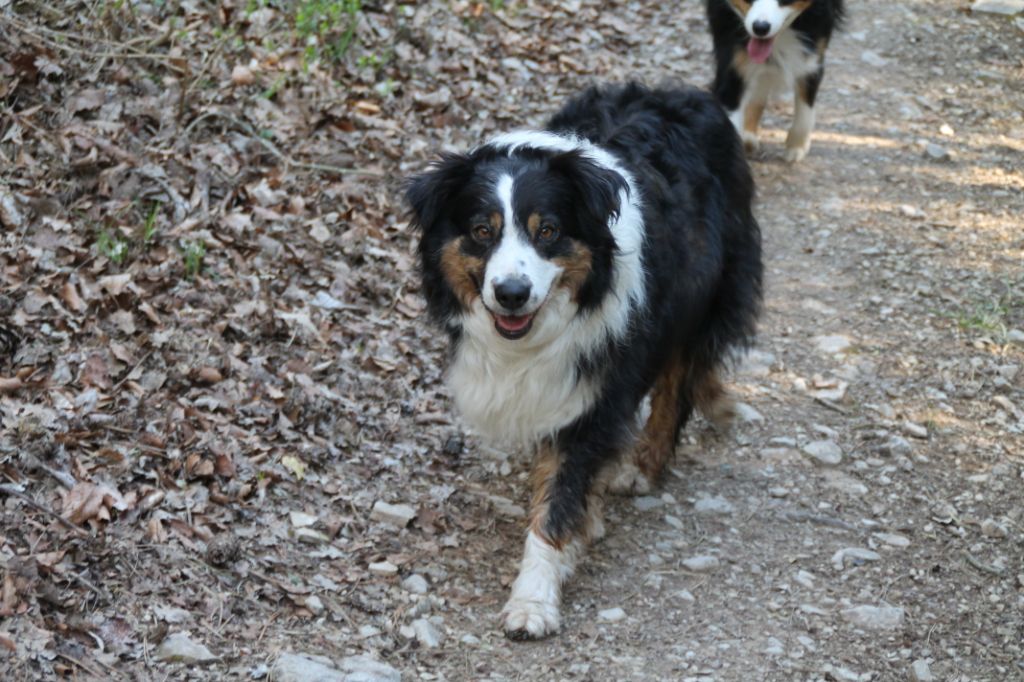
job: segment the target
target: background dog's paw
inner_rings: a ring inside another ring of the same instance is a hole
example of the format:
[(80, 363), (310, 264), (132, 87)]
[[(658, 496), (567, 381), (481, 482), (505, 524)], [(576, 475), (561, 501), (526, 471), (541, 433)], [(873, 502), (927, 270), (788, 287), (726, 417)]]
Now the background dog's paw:
[(789, 163), (795, 163), (804, 159), (809, 151), (810, 147), (809, 140), (808, 142), (798, 146), (787, 146), (784, 155), (785, 161)]
[(518, 641), (533, 640), (548, 636), (557, 632), (560, 624), (559, 612), (557, 604), (535, 601), (530, 601), (511, 599), (505, 606), (502, 612), (503, 628), (506, 635), (509, 639)]
[(608, 484), (608, 490), (613, 493), (621, 495), (641, 495), (649, 493), (652, 487), (650, 481), (632, 461), (624, 461), (618, 465)]
[(756, 134), (745, 131), (742, 131), (740, 134), (743, 144), (745, 152), (749, 154), (755, 154), (760, 148), (760, 143)]

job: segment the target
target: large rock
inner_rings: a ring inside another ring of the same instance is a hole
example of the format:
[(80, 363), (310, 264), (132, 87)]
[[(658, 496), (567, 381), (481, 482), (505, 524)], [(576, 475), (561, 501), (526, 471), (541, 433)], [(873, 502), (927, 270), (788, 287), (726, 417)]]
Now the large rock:
[(1011, 16), (1024, 12), (1024, 0), (977, 0), (971, 7), (972, 12), (1004, 15)]

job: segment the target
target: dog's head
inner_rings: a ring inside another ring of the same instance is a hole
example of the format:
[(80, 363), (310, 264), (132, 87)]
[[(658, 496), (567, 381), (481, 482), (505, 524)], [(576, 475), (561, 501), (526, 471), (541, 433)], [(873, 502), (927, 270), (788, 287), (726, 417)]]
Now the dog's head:
[(742, 19), (746, 30), (750, 38), (747, 48), (749, 57), (756, 63), (764, 63), (771, 55), (774, 39), (782, 30), (786, 28), (804, 11), (812, 4), (814, 0), (729, 0), (732, 6)]
[[(419, 251), (423, 285), (432, 316), (455, 327), (463, 317), (486, 314), (493, 320), (494, 333), (507, 340), (528, 338), (536, 320), (548, 317), (574, 315), (595, 306), (609, 289), (615, 244), (609, 225), (620, 209), (621, 193), (627, 186), (623, 177), (579, 151), (556, 151), (526, 147), (511, 149), (487, 145), (471, 153), (446, 155), (427, 172), (408, 182), (405, 195), (412, 212), (412, 223), (422, 231)], [(561, 301), (558, 307), (545, 305), (554, 299)]]

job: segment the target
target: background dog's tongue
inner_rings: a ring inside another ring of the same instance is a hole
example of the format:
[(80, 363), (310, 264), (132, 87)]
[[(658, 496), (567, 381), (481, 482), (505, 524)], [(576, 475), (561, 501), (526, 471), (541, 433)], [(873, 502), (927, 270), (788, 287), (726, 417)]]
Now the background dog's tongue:
[(770, 39), (751, 38), (748, 43), (748, 54), (752, 61), (759, 64), (764, 63), (769, 57), (772, 51), (773, 39), (769, 38)]

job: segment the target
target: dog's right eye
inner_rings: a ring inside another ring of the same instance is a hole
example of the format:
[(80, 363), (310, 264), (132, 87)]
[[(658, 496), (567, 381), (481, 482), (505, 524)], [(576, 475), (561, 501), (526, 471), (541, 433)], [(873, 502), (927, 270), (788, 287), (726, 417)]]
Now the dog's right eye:
[(493, 231), (490, 225), (483, 223), (476, 223), (471, 228), (472, 237), (479, 243), (489, 243), (493, 237)]

